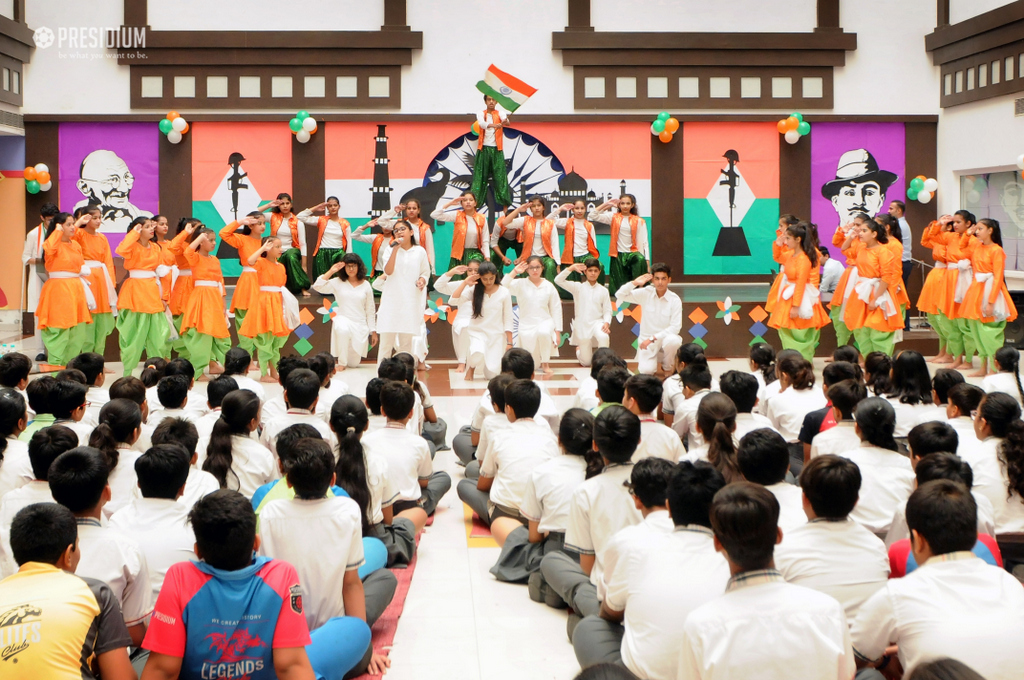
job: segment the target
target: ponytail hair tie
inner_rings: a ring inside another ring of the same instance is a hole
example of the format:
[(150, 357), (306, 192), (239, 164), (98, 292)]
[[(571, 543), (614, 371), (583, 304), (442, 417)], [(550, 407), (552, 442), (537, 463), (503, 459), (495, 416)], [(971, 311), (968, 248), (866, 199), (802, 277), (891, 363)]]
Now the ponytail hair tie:
[(346, 430), (346, 434), (350, 432), (355, 432), (356, 428), (351, 426), (348, 426)]

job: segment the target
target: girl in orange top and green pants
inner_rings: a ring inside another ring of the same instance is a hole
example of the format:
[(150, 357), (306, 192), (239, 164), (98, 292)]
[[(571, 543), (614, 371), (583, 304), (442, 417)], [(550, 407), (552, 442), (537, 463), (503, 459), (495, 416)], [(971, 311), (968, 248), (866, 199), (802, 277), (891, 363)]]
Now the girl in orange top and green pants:
[(845, 226), (839, 226), (833, 236), (833, 245), (839, 247), (842, 253), (846, 258), (846, 267), (837, 284), (830, 306), (830, 314), (837, 337), (837, 347), (848, 344), (853, 334), (843, 319), (843, 311), (844, 301), (848, 298), (845, 294), (851, 283), (855, 283), (857, 277), (856, 262), (858, 254), (863, 248), (863, 244), (858, 237), (859, 230), (854, 225), (850, 224)]
[[(932, 250), (934, 267), (928, 274), (918, 299), (917, 308), (926, 314), (929, 323), (939, 336), (939, 353), (932, 361), (938, 363), (953, 363), (954, 357), (948, 352), (948, 325), (942, 314), (946, 306), (948, 265), (947, 247), (949, 242), (957, 237), (952, 231), (952, 216), (946, 215), (933, 222), (922, 232), (921, 245)], [(953, 269), (957, 270), (954, 262)]]
[(277, 261), (281, 253), (281, 242), (275, 237), (264, 237), (262, 246), (248, 257), (247, 264), (257, 270), (259, 287), (256, 302), (251, 306), (239, 333), (252, 341), (258, 350), (261, 380), (265, 382), (278, 382), (277, 366), (281, 351), (293, 328), (298, 325), (298, 302), (286, 287), (287, 275), (285, 267)]
[(784, 349), (798, 350), (808, 361), (812, 360), (820, 338), (820, 329), (830, 322), (829, 318), (821, 304), (819, 291), (820, 275), (818, 259), (817, 240), (804, 222), (788, 227), (781, 237), (777, 246), (790, 253), (783, 264), (780, 283), (768, 325), (777, 329)]
[[(181, 328), (182, 318), (190, 296), (194, 289), (192, 272), (188, 263), (183, 254), (185, 243), (190, 237), (191, 233), (188, 229), (189, 225), (195, 225), (200, 223), (193, 218), (181, 218), (178, 224), (177, 233), (168, 248), (174, 259), (174, 264), (177, 268), (177, 275), (174, 280), (168, 302), (175, 329), (179, 336), (179, 340), (171, 342), (171, 347), (180, 357), (189, 359), (189, 354), (184, 342)], [(180, 247), (175, 248), (175, 243), (180, 243)]]
[(859, 231), (859, 237), (865, 247), (858, 253), (856, 263), (858, 276), (854, 290), (844, 303), (843, 316), (845, 322), (855, 336), (861, 353), (866, 355), (874, 350), (892, 355), (896, 331), (903, 329), (903, 318), (895, 301), (902, 272), (901, 261), (893, 255), (893, 249), (887, 246), (889, 241), (884, 225), (869, 219), (854, 219)]
[(219, 259), (210, 254), (216, 246), (215, 232), (198, 223), (187, 226), (185, 231), (192, 236), (192, 243), (184, 249), (181, 243), (173, 243), (172, 248), (179, 249), (192, 272), (194, 289), (188, 300), (183, 316), (181, 326), (184, 343), (196, 372), (195, 379), (202, 379), (204, 370), (208, 365), (212, 373), (223, 372), (222, 363), (231, 343), (226, 314), (223, 302), (224, 294), (223, 279)]
[(1004, 332), (1006, 321), (1013, 321), (1018, 315), (1004, 281), (1006, 255), (1002, 247), (1001, 230), (997, 220), (982, 218), (972, 230), (979, 243), (972, 253), (972, 265), (974, 280), (965, 294), (960, 309), (961, 318), (968, 321), (972, 336), (982, 362), (981, 370), (971, 376), (982, 377), (988, 374), (989, 361), (993, 358), (996, 351), (1005, 344)]
[(254, 307), (257, 301), (260, 286), (255, 268), (248, 264), (250, 256), (260, 249), (265, 220), (263, 213), (256, 211), (241, 220), (230, 223), (220, 231), (220, 238), (238, 251), (240, 261), (242, 265), (242, 272), (238, 278), (232, 299), (230, 311), (234, 316), (239, 347), (253, 355), (254, 346), (252, 339), (243, 335), (241, 329), (248, 311)]
[(979, 243), (974, 234), (975, 218), (972, 212), (961, 210), (954, 213), (954, 230), (958, 238), (954, 239), (947, 248), (947, 256), (951, 263), (947, 283), (947, 308), (945, 313), (949, 321), (949, 331), (947, 345), (955, 360), (951, 368), (956, 369), (972, 366), (974, 354), (977, 350), (970, 320), (963, 317), (961, 311), (963, 299), (974, 280), (972, 264), (973, 254)]
[(89, 328), (89, 336), (82, 351), (104, 354), (107, 338), (114, 329), (117, 314), (118, 300), (114, 287), (115, 273), (109, 242), (104, 234), (98, 232), (101, 222), (101, 212), (97, 206), (86, 206), (75, 211), (76, 219), (88, 213), (90, 220), (81, 228), (76, 230), (73, 238), (80, 245), (84, 259), (84, 265), (89, 271), (88, 278), (92, 295), (97, 303), (92, 313), (93, 323)]
[(126, 236), (116, 249), (117, 254), (124, 258), (124, 265), (129, 277), (122, 285), (119, 298), (120, 312), (117, 323), (121, 356), (124, 367), (124, 375), (129, 377), (139, 363), (144, 349), (148, 358), (169, 356), (168, 340), (171, 327), (165, 314), (166, 306), (162, 298), (162, 285), (159, 278), (167, 267), (162, 264), (163, 259), (162, 248), (154, 241), (154, 223), (150, 218), (140, 217), (134, 220)]
[(92, 318), (89, 307), (95, 305), (95, 300), (87, 288), (82, 273), (84, 262), (81, 247), (73, 238), (76, 230), (91, 219), (88, 213), (76, 220), (68, 213), (60, 212), (51, 221), (50, 233), (43, 245), (44, 265), (49, 275), (40, 292), (40, 299), (35, 312), (37, 325), (41, 330), (41, 336), (48, 355), (48, 364), (63, 366), (71, 359), (83, 352), (91, 334)]

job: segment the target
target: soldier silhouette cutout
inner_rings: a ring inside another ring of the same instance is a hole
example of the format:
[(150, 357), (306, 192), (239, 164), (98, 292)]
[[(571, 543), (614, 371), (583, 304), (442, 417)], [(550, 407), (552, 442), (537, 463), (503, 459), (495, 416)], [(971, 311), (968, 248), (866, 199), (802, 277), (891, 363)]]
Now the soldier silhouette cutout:
[(722, 228), (719, 233), (712, 256), (750, 256), (750, 250), (742, 228), (734, 224), (734, 216), (736, 192), (741, 177), (734, 167), (740, 162), (738, 154), (735, 150), (729, 149), (722, 155), (728, 162), (728, 168), (719, 171), (725, 177), (717, 184), (729, 187), (728, 199), (729, 203), (729, 225)]

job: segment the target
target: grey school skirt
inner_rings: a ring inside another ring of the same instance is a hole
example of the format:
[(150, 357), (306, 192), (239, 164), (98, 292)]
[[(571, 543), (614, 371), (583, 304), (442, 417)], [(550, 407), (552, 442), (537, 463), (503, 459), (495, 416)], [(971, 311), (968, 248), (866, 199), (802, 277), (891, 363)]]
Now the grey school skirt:
[(412, 521), (405, 518), (395, 517), (391, 526), (386, 526), (383, 522), (372, 526), (373, 535), (383, 542), (387, 550), (387, 567), (406, 568), (411, 561), (416, 551), (415, 536), (415, 526)]
[(498, 581), (525, 583), (533, 572), (539, 571), (541, 561), (545, 555), (552, 552), (561, 551), (564, 545), (565, 534), (560, 532), (550, 532), (546, 539), (538, 543), (529, 543), (529, 529), (524, 526), (513, 530), (508, 536), (497, 561), (490, 571)]

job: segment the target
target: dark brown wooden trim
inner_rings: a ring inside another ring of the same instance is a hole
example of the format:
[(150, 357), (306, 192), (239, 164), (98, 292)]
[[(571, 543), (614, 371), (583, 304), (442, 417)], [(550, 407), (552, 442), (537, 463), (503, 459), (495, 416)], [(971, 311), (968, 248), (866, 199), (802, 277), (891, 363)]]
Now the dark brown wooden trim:
[(397, 31), (290, 31), (284, 32), (250, 31), (150, 31), (146, 32), (146, 50), (163, 48), (207, 50), (213, 48), (245, 48), (250, 50), (287, 49), (303, 52), (326, 49), (335, 50), (385, 49), (401, 50), (422, 49), (422, 32), (416, 31), (403, 32)]
[(572, 31), (593, 32), (594, 29), (591, 23), (591, 0), (568, 0), (567, 7), (568, 20), (565, 29), (567, 31)]
[[(907, 179), (921, 175), (933, 178), (937, 173), (937, 124), (927, 123), (907, 123), (905, 127), (905, 167)], [(932, 262), (931, 251), (920, 244), (920, 235), (930, 222), (936, 219), (938, 201), (933, 200), (927, 204), (907, 200), (906, 205), (906, 217), (913, 234), (913, 258), (927, 262)], [(920, 269), (916, 268), (909, 280), (908, 295), (912, 301), (916, 301), (920, 292), (922, 279)], [(944, 191), (955, 196), (959, 196), (959, 186), (950, 182), (949, 186), (940, 186), (939, 191)]]
[(932, 60), (934, 65), (943, 65), (956, 60), (966, 58), (990, 50), (999, 49), (1019, 42), (1024, 33), (1024, 19), (937, 49), (932, 52)]
[(795, 50), (789, 51), (721, 50), (623, 50), (601, 49), (597, 50), (563, 50), (563, 65), (570, 66), (686, 66), (844, 66), (846, 57), (845, 52), (836, 50)]
[(34, 49), (33, 35), (34, 31), (30, 29), (22, 22), (0, 15), (0, 35), (6, 36), (28, 48)]
[[(944, 27), (926, 36), (925, 41), (927, 51), (933, 51), (959, 41), (965, 40), (989, 31), (994, 30), (1011, 23), (1024, 20), (1024, 0), (1016, 1), (958, 23)], [(1019, 32), (1016, 37), (1020, 37)]]
[[(277, 48), (257, 50), (250, 48), (209, 49), (205, 50), (167, 48), (149, 49), (118, 52), (118, 65), (140, 68), (150, 68), (164, 66), (216, 66), (235, 68), (271, 68), (282, 66), (360, 65), (369, 66), (399, 66), (412, 64), (411, 50), (391, 49), (338, 50), (300, 50)], [(138, 57), (140, 53), (146, 55), (142, 63)]]
[(174, 226), (173, 220), (179, 216), (192, 215), (192, 159), (193, 155), (192, 142), (193, 135), (187, 133), (178, 144), (170, 144), (162, 134), (159, 141), (159, 212), (168, 216)]
[[(973, 54), (958, 60), (942, 64), (940, 79), (940, 105), (944, 108), (1020, 92), (1024, 92), (1024, 79), (1018, 71), (1021, 64), (1020, 54), (1024, 54), (1024, 40), (1020, 40), (1015, 43), (977, 54)], [(995, 61), (998, 65), (1000, 75), (998, 83), (992, 84), (992, 65)], [(1007, 59), (1012, 62), (1014, 78), (1007, 80), (1005, 65)], [(956, 83), (957, 73), (962, 79), (962, 91), (956, 92)], [(945, 89), (945, 81), (948, 75), (952, 86), (948, 95)], [(981, 84), (981, 69), (985, 69), (985, 86)], [(967, 87), (973, 79), (973, 88)]]
[(407, 4), (406, 0), (384, 0), (384, 24), (381, 29), (394, 31), (399, 30), (407, 31), (411, 29), (407, 24)]
[(45, 202), (57, 202), (57, 187), (59, 187), (59, 125), (54, 122), (25, 123), (25, 152), (26, 164), (44, 163), (49, 167), (53, 188), (48, 192), (40, 192), (36, 194), (25, 194), (25, 233), (39, 224), (40, 209)]
[(833, 32), (837, 30), (841, 30), (840, 19), (840, 0), (817, 0), (817, 25), (814, 31), (826, 31)]
[(783, 135), (779, 135), (779, 206), (780, 214), (790, 213), (804, 219), (810, 219), (812, 199), (811, 174), (811, 144), (801, 143), (791, 145), (786, 142)]
[(937, 0), (937, 18), (936, 25), (937, 29), (948, 27), (950, 24), (950, 0)]
[(148, 26), (148, 0), (124, 0), (123, 6), (124, 26)]
[[(379, 113), (336, 113), (316, 114), (317, 119), (327, 122), (378, 122), (385, 118), (390, 122), (470, 122), (472, 117), (465, 114), (395, 114), (383, 112)], [(516, 120), (524, 122), (650, 122), (656, 113), (549, 114), (516, 114)], [(23, 117), (26, 123), (92, 122), (128, 122), (149, 121), (155, 123), (164, 116), (151, 113), (129, 114), (27, 114)], [(823, 122), (871, 122), (938, 123), (938, 115), (849, 115), (815, 114), (807, 119), (812, 123)], [(239, 113), (193, 112), (186, 107), (178, 110), (190, 121), (253, 122), (282, 120), (281, 113)], [(673, 116), (681, 122), (753, 122), (776, 121), (781, 117), (778, 113), (765, 113), (752, 112), (740, 114), (724, 114), (678, 113)]]
[(603, 31), (591, 32), (553, 32), (553, 49), (564, 50), (580, 49), (647, 50), (679, 49), (698, 50), (830, 50), (851, 51), (857, 49), (857, 37), (855, 33), (695, 33), (609, 32)]
[(13, 17), (14, 21), (23, 24), (27, 24), (26, 13), (26, 9), (25, 0), (14, 0), (14, 4)]
[(684, 225), (683, 221), (684, 203), (682, 186), (683, 172), (683, 134), (676, 134), (670, 143), (663, 143), (657, 137), (651, 136), (651, 180), (652, 262), (664, 262), (671, 267), (676, 280), (682, 280), (685, 273), (683, 243)]

